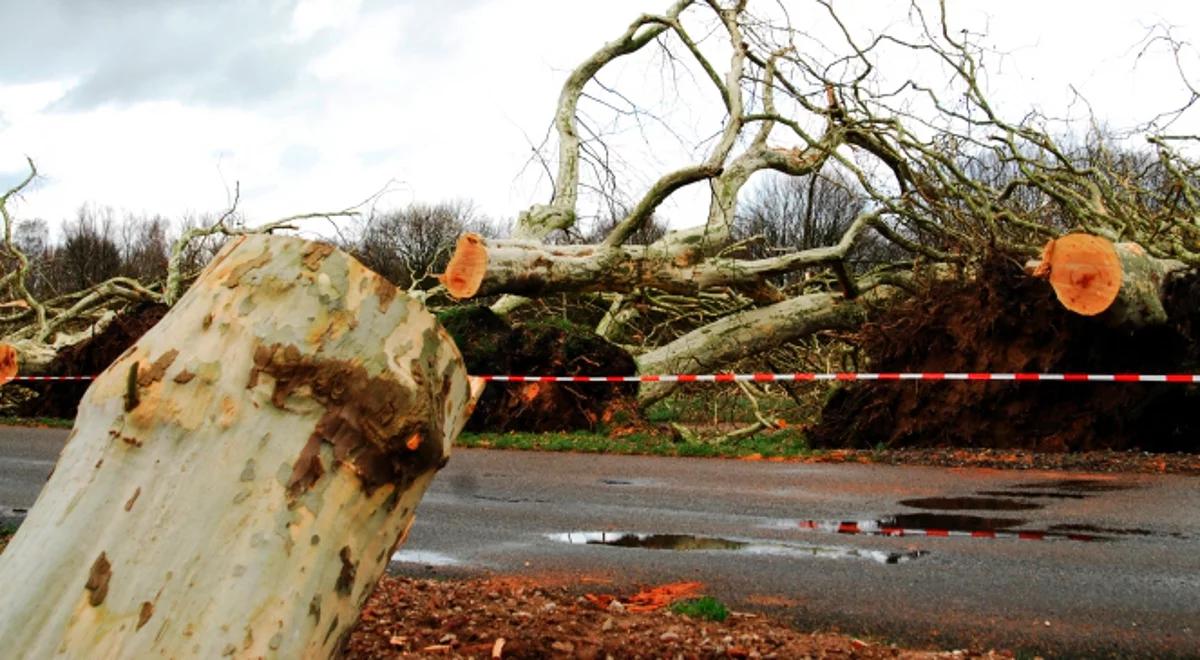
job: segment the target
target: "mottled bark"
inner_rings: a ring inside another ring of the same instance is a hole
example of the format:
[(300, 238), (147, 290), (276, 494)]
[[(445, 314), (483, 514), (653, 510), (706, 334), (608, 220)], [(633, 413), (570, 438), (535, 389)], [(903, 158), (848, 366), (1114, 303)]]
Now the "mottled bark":
[(876, 214), (864, 214), (851, 225), (836, 244), (763, 259), (749, 260), (704, 256), (701, 237), (675, 233), (647, 246), (570, 245), (556, 246), (516, 239), (487, 239), (474, 234), (464, 234), (442, 280), (450, 294), (460, 298), (509, 293), (530, 296), (543, 296), (551, 293), (589, 291), (628, 292), (640, 287), (650, 287), (672, 293), (694, 295), (709, 287), (728, 286), (756, 292), (753, 297), (761, 299), (770, 288), (766, 278), (811, 267), (834, 265), (844, 261), (857, 240), (876, 218)]
[[(878, 287), (853, 300), (831, 293), (808, 294), (742, 313), (736, 313), (688, 333), (669, 343), (637, 357), (638, 371), (645, 374), (709, 373), (720, 370), (725, 365), (825, 330), (855, 328), (865, 320), (869, 303), (883, 300), (895, 294), (896, 290), (890, 287)], [(639, 403), (644, 408), (665, 397), (677, 386), (674, 382), (644, 383), (639, 393)]]
[(327, 657), (334, 653), (407, 530), (426, 486), (445, 461), (473, 401), (462, 359), (452, 341), (422, 306), (333, 247), (291, 238), (257, 235), (233, 239), (167, 316), (95, 381), (82, 402), (73, 432), (45, 489), (0, 560), (0, 638), (11, 657)]

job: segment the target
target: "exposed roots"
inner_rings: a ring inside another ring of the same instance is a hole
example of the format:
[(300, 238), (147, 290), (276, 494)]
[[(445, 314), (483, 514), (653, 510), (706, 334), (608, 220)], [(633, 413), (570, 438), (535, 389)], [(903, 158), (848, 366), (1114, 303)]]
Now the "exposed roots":
[[(894, 308), (861, 330), (861, 345), (874, 371), (1174, 373), (1200, 369), (1200, 278), (1192, 274), (1169, 283), (1164, 302), (1171, 319), (1167, 324), (1134, 330), (1106, 325), (1103, 320), (1075, 315), (1060, 307), (1048, 283), (1025, 276), (1013, 261), (997, 257), (985, 265), (982, 275), (974, 281), (932, 283), (927, 291)], [(972, 447), (1027, 448), (1053, 451), (1136, 448), (1151, 451), (1196, 451), (1200, 428), (1200, 387), (1169, 384), (1065, 383), (936, 383), (859, 383), (836, 391), (825, 407), (821, 423), (813, 430), (813, 441), (820, 446), (859, 447)]]

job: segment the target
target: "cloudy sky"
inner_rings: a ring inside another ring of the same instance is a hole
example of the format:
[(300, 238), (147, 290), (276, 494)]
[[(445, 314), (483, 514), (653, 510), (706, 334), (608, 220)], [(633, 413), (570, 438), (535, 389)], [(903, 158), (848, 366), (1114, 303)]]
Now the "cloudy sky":
[[(527, 164), (532, 144), (542, 140), (565, 72), (644, 11), (666, 9), (665, 0), (39, 0), (0, 0), (0, 23), (6, 26), (0, 57), (0, 186), (20, 178), (26, 154), (36, 160), (43, 177), (13, 208), (19, 217), (64, 218), (85, 202), (166, 216), (222, 209), (235, 182), (241, 182), (242, 209), (252, 220), (264, 221), (293, 213), (346, 207), (387, 186), (384, 206), (456, 198), (472, 199), (488, 215), (507, 218), (546, 195), (546, 182)], [(989, 83), (1010, 109), (1035, 105), (1053, 112), (1068, 106), (1073, 83), (1107, 121), (1127, 125), (1187, 99), (1166, 59), (1158, 55), (1138, 59), (1136, 46), (1153, 24), (1172, 24), (1178, 37), (1200, 43), (1200, 3), (1165, 0), (1069, 2), (1038, 0), (981, 3), (958, 0), (963, 23), (990, 33), (993, 44), (1007, 52)], [(883, 0), (840, 0), (845, 13), (875, 16)], [(674, 224), (692, 224), (694, 211), (685, 201), (667, 208)], [(1200, 133), (1193, 115), (1179, 128)]]

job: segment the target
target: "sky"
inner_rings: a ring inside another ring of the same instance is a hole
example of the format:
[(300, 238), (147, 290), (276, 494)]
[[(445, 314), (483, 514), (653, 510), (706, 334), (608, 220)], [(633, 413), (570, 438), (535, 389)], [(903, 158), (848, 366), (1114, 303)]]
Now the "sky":
[[(6, 188), (23, 176), (26, 156), (34, 158), (42, 176), (11, 208), (18, 218), (44, 217), (53, 224), (87, 204), (175, 218), (187, 213), (220, 212), (240, 185), (240, 209), (253, 224), (297, 213), (344, 209), (384, 189), (380, 207), (454, 199), (472, 200), (483, 214), (506, 219), (548, 196), (547, 180), (528, 160), (549, 126), (560, 87), (569, 70), (644, 11), (664, 11), (668, 0), (48, 0), (0, 0), (0, 23), (7, 27), (0, 54), (0, 184)], [(1176, 37), (1200, 44), (1200, 3), (1165, 0), (1032, 1), (982, 2), (949, 0), (952, 18), (980, 33), (1000, 52), (987, 81), (994, 98), (1016, 117), (1032, 106), (1052, 113), (1080, 111), (1069, 86), (1080, 91), (1104, 120), (1121, 127), (1187, 100), (1163, 48), (1139, 59), (1137, 46), (1154, 24), (1171, 25)], [(868, 22), (903, 20), (889, 15), (882, 0), (837, 0), (841, 12)], [(662, 210), (673, 227), (701, 223), (698, 196), (682, 195)], [(661, 85), (661, 79), (625, 72), (613, 75), (633, 86)], [(1175, 130), (1200, 134), (1195, 110)], [(1194, 80), (1200, 81), (1194, 49), (1184, 56)]]

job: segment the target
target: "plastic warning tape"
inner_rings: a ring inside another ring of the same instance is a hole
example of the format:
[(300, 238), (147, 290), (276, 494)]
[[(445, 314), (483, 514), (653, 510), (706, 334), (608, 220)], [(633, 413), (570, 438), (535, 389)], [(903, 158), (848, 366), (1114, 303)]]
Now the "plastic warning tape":
[(972, 530), (961, 530), (934, 528), (907, 528), (886, 525), (877, 521), (849, 522), (808, 520), (810, 521), (799, 521), (798, 526), (802, 529), (829, 533), (897, 537), (973, 538), (1027, 540), (1067, 540), (1088, 542), (1102, 540), (1101, 537), (1085, 534), (1036, 531)]
[(16, 376), (8, 379), (0, 379), (0, 384), (10, 381), (87, 381), (94, 380), (96, 376)]
[[(1075, 382), (1200, 383), (1200, 374), (1146, 374), (1124, 373), (1107, 374), (1087, 373), (1058, 373), (918, 372), (804, 372), (800, 373), (746, 373), (630, 375), (622, 376), (485, 375), (474, 376), (489, 382), (593, 383), (720, 382), (892, 381), (989, 381), (1012, 382)], [(82, 381), (93, 380), (95, 376), (17, 376), (7, 380), (16, 381)]]
[(1200, 374), (1136, 374), (1128, 373), (1106, 374), (1082, 373), (978, 373), (972, 372), (954, 373), (932, 372), (844, 372), (808, 373), (742, 373), (604, 376), (481, 375), (477, 377), (490, 382), (624, 383), (685, 382), (775, 382), (798, 381), (1005, 381), (1028, 382), (1130, 382), (1153, 383), (1200, 383)]

